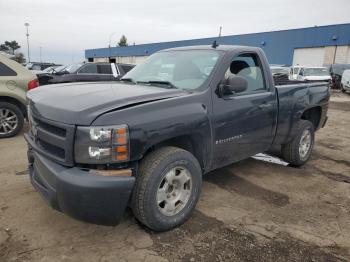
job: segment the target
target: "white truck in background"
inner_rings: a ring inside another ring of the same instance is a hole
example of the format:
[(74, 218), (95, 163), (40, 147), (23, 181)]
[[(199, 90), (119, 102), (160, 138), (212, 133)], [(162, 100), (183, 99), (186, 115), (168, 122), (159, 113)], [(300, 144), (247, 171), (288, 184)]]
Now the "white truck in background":
[(289, 79), (291, 80), (304, 81), (330, 81), (331, 79), (330, 73), (326, 67), (314, 67), (296, 66), (292, 66), (290, 69)]
[(341, 81), (341, 91), (345, 93), (345, 92), (350, 91), (350, 69), (346, 70), (343, 73)]

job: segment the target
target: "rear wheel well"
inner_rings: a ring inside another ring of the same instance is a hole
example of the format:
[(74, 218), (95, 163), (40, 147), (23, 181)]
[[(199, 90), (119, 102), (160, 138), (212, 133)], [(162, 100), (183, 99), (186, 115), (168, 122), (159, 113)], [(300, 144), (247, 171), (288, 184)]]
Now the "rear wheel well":
[(0, 102), (5, 102), (13, 104), (17, 106), (21, 111), (24, 117), (27, 118), (27, 111), (25, 105), (24, 105), (18, 100), (14, 98), (6, 96), (0, 96)]
[(200, 143), (196, 142), (196, 141), (193, 137), (188, 135), (184, 135), (184, 136), (175, 137), (158, 143), (152, 146), (148, 149), (144, 155), (144, 156), (148, 154), (148, 153), (158, 149), (162, 147), (169, 146), (177, 147), (185, 150), (191, 153), (198, 161), (202, 169), (204, 169), (204, 160), (202, 147), (200, 147)]
[(320, 122), (322, 109), (320, 108), (322, 107), (312, 107), (314, 108), (310, 108), (305, 111), (304, 112), (301, 117), (301, 119), (310, 121), (313, 125), (315, 130), (317, 130)]

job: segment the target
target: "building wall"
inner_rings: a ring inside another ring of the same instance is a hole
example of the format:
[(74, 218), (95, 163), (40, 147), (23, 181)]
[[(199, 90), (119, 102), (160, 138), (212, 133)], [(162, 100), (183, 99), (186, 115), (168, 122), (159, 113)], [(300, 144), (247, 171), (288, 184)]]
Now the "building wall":
[(348, 54), (349, 46), (337, 46), (336, 49), (335, 59), (335, 63), (343, 64), (347, 63), (348, 59)]
[[(111, 57), (111, 59), (115, 59), (116, 62), (119, 63), (133, 64), (137, 64), (145, 60), (148, 56), (130, 56), (126, 57)], [(93, 62), (108, 62), (109, 60), (109, 58), (103, 58), (99, 57), (97, 58), (93, 58)]]
[(316, 66), (322, 66), (323, 64), (325, 53), (325, 48), (323, 47), (319, 47), (317, 48), (302, 48), (294, 49), (293, 61), (293, 65)]
[[(312, 48), (334, 46), (343, 46), (350, 45), (350, 24), (340, 24), (336, 25), (322, 26), (298, 29), (287, 30), (259, 33), (239, 35), (216, 37), (179, 41), (144, 44), (125, 47), (114, 47), (109, 50), (108, 48), (101, 48), (85, 50), (85, 58), (93, 58), (108, 57), (110, 53), (114, 57), (135, 57), (141, 57), (148, 56), (153, 53), (163, 49), (183, 46), (200, 45), (211, 45), (215, 39), (219, 44), (236, 45), (244, 45), (261, 47), (265, 52), (271, 64), (286, 64), (291, 65), (293, 62), (294, 50), (301, 48)], [(325, 49), (325, 56), (328, 56), (327, 51)], [(135, 59), (135, 63), (140, 60)]]
[[(316, 66), (323, 66), (329, 64), (337, 63), (342, 64), (350, 63), (350, 46), (325, 46), (327, 47), (305, 48), (298, 48), (294, 49), (293, 56), (293, 65)], [(138, 64), (144, 61), (149, 56), (127, 56), (123, 57), (114, 57), (118, 63)], [(94, 58), (94, 62), (104, 62), (108, 61), (108, 58)]]
[(334, 63), (335, 58), (336, 48), (335, 46), (327, 46), (329, 47), (325, 47), (324, 64), (330, 64)]
[(108, 62), (108, 58), (98, 57), (99, 58), (94, 58), (93, 61), (96, 62)]
[(137, 64), (145, 60), (148, 56), (129, 56), (125, 57), (116, 57), (116, 61), (119, 63), (136, 64)]
[(344, 64), (349, 63), (350, 59), (350, 45), (344, 45), (342, 46), (330, 46), (324, 47), (306, 48), (302, 48), (294, 49), (293, 60), (293, 65), (316, 66), (323, 66), (327, 64), (334, 64), (332, 63)]

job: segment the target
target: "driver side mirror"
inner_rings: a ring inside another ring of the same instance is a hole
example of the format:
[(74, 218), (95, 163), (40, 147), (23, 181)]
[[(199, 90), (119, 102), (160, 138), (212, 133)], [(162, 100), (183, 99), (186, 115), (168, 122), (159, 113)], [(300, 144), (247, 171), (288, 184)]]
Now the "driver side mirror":
[(243, 92), (247, 90), (248, 84), (247, 80), (245, 78), (238, 76), (229, 76), (229, 77), (225, 82), (220, 84), (219, 87), (220, 97), (225, 97), (223, 96), (231, 95), (237, 93)]

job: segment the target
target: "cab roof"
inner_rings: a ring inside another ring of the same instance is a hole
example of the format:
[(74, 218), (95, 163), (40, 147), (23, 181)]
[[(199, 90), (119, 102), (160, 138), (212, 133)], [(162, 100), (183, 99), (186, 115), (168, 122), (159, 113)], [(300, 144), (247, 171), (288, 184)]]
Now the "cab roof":
[(239, 49), (243, 50), (252, 51), (256, 51), (261, 49), (257, 47), (248, 46), (234, 45), (219, 45), (214, 48), (212, 45), (197, 45), (195, 46), (186, 46), (173, 48), (165, 49), (158, 52), (171, 51), (176, 51), (195, 50), (215, 50), (227, 52)]

